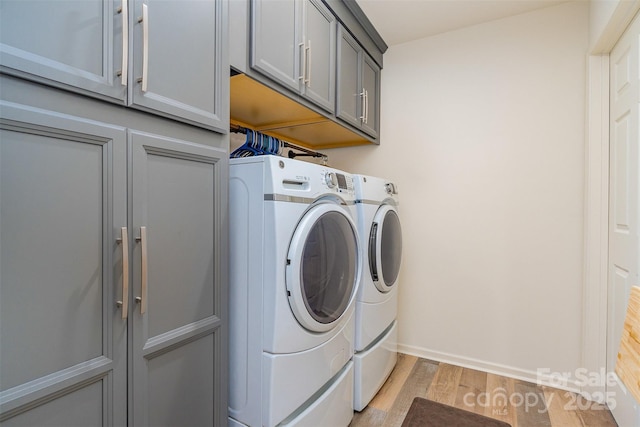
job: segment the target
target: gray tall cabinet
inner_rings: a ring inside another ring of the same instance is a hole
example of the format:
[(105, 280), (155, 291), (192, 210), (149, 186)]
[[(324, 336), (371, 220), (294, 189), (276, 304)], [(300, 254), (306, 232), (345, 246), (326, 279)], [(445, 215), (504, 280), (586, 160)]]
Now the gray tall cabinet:
[(227, 425), (227, 302), (228, 70), (226, 0), (167, 1), (156, 0), (120, 2), (111, 0), (42, 2), (3, 0), (0, 4), (0, 419), (1, 425), (134, 425)]

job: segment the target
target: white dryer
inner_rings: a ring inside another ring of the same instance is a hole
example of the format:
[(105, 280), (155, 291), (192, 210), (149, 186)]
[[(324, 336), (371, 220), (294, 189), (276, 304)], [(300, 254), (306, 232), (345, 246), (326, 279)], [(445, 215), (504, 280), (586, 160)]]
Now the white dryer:
[(362, 411), (387, 379), (397, 361), (397, 329), (396, 325), (398, 294), (398, 278), (402, 254), (402, 233), (397, 209), (399, 201), (397, 187), (391, 182), (382, 178), (360, 175), (355, 175), (355, 181), (361, 253), (363, 258), (361, 277), (361, 283), (356, 302), (354, 373), (354, 409)]
[(353, 344), (355, 299), (359, 283), (361, 257), (356, 222), (355, 192), (352, 175), (316, 164), (273, 156), (258, 156), (230, 160), (230, 333), (229, 424), (235, 426), (316, 425), (347, 426), (353, 417)]

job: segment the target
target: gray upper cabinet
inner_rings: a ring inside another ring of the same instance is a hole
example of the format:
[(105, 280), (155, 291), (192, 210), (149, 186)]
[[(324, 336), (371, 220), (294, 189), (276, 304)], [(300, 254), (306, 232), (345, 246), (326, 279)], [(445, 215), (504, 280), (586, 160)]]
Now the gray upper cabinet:
[(133, 6), (130, 15), (132, 42), (132, 70), (128, 77), (130, 105), (170, 117), (221, 131), (228, 131), (228, 85), (220, 84), (229, 74), (226, 39), (227, 14), (227, 2), (211, 0), (188, 0), (178, 1), (156, 0), (132, 0)]
[(305, 96), (328, 111), (333, 112), (335, 104), (335, 75), (336, 45), (335, 41), (336, 33), (336, 19), (320, 0), (308, 0), (303, 3), (304, 30), (305, 38), (303, 42), (303, 48), (302, 91)]
[(362, 79), (362, 86), (364, 93), (364, 112), (361, 125), (364, 132), (374, 137), (378, 137), (379, 128), (380, 106), (380, 67), (365, 53), (363, 54)]
[(251, 53), (251, 67), (292, 90), (298, 92), (300, 83), (300, 62), (301, 8), (302, 4), (300, 0), (286, 0), (282, 1), (264, 0), (252, 0)]
[(380, 67), (375, 63), (358, 43), (343, 27), (339, 25), (338, 32), (338, 79), (337, 117), (358, 128), (377, 139), (379, 130), (380, 82)]
[(336, 18), (321, 0), (286, 0), (282, 1), (264, 0), (252, 0), (251, 51), (251, 67), (287, 88), (301, 95), (329, 112), (333, 112), (335, 107), (335, 68), (336, 46), (335, 42)]
[(86, 0), (81, 2), (72, 0), (46, 1), (1, 0), (0, 5), (0, 61), (1, 71), (68, 89), (84, 91), (122, 103), (126, 96), (126, 88), (118, 76), (123, 66), (123, 30), (127, 24), (122, 19), (122, 4), (117, 0)]
[(338, 31), (338, 74), (337, 78), (338, 88), (336, 115), (348, 123), (359, 128), (361, 125), (361, 113), (364, 97), (364, 93), (362, 90), (362, 59), (363, 51), (354, 38), (349, 35), (346, 30), (339, 26)]
[(206, 0), (169, 1), (163, 0), (71, 0), (45, 1), (3, 0), (0, 4), (0, 67), (3, 72), (123, 104), (129, 105), (178, 120), (224, 132), (228, 126), (228, 86), (221, 83), (228, 73), (226, 1)]

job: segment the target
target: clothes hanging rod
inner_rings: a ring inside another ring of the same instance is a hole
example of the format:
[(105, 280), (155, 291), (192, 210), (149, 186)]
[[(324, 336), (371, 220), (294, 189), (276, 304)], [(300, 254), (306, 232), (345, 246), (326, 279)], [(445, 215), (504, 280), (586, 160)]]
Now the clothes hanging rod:
[(296, 153), (291, 150), (289, 150), (288, 155), (288, 157), (294, 159), (292, 158), (303, 156), (314, 157), (321, 158), (319, 157), (324, 157), (325, 155), (316, 152), (312, 153)]
[[(328, 156), (322, 153), (301, 147), (283, 140), (276, 138), (281, 142), (284, 147), (294, 149), (300, 151), (305, 154), (295, 153), (290, 150), (287, 156), (292, 159), (299, 156), (307, 156), (317, 158), (322, 158), (325, 162), (328, 161)], [(240, 133), (245, 133), (253, 130), (234, 124), (230, 124), (230, 131)], [(259, 133), (259, 131), (254, 131)]]

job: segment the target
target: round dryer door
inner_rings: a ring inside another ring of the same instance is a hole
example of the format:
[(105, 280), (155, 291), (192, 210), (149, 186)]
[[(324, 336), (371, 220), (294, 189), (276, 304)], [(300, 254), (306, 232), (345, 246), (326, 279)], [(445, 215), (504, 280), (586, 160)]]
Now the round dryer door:
[(397, 213), (393, 207), (389, 205), (383, 205), (376, 213), (371, 227), (369, 239), (369, 263), (370, 273), (374, 283), (378, 290), (382, 292), (388, 292), (396, 282), (399, 272), (401, 262), (402, 250), (402, 236), (400, 222)]
[(332, 203), (323, 203), (315, 206), (304, 215), (294, 233), (289, 250), (286, 271), (287, 290), (292, 311), (300, 324), (307, 329), (314, 332), (323, 332), (332, 329), (351, 304), (357, 288), (358, 274), (358, 244), (355, 224), (340, 206)]

